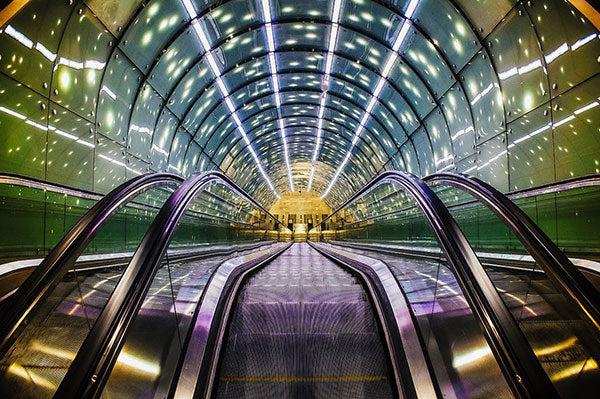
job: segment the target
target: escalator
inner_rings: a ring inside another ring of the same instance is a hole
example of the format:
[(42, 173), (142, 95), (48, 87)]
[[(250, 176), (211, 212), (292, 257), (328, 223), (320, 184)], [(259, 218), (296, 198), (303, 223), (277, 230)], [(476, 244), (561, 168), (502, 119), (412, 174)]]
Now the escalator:
[[(183, 179), (169, 174), (143, 175), (123, 184), (95, 203), (33, 271), (21, 286), (3, 304), (8, 311), (2, 312), (2, 357), (0, 361), (0, 397), (62, 397), (60, 390), (69, 373), (78, 368), (75, 364), (85, 353), (91, 335), (111, 301), (128, 297), (120, 294), (122, 285), (128, 282), (129, 264), (136, 253), (85, 255), (88, 247), (94, 248), (97, 243), (95, 239), (103, 234), (102, 228), (114, 226), (113, 221), (123, 209), (130, 212), (129, 204), (151, 189), (178, 185)], [(189, 298), (181, 298), (177, 305), (186, 305), (185, 300), (199, 300), (197, 296), (217, 266), (227, 259), (246, 253), (252, 253), (272, 243), (265, 235), (266, 231), (254, 218), (260, 220), (260, 209), (254, 215), (248, 212), (248, 206), (221, 198), (212, 182), (219, 182), (220, 174), (210, 172), (202, 176), (205, 188), (187, 212), (181, 216), (179, 235), (175, 236), (172, 248), (162, 253), (166, 266), (157, 273), (149, 290), (149, 298), (141, 304), (140, 317), (154, 320), (164, 306), (172, 314), (173, 304), (169, 305), (174, 286)], [(128, 370), (146, 375), (157, 373), (136, 355), (125, 353), (116, 361), (116, 368), (125, 365)], [(172, 191), (154, 192), (149, 206), (135, 202), (131, 208), (143, 210), (144, 220), (152, 220), (157, 214), (155, 210)], [(159, 320), (151, 331), (164, 339), (165, 345), (175, 333)], [(104, 259), (92, 268), (86, 258)], [(147, 228), (142, 222), (123, 227)], [(216, 200), (221, 200), (221, 208), (215, 207)], [(203, 229), (206, 233), (198, 235), (197, 228)], [(135, 234), (129, 234), (129, 240), (135, 239)], [(177, 314), (180, 320), (184, 320), (184, 314)], [(186, 285), (194, 285), (190, 293)], [(211, 218), (206, 212), (214, 212)], [(222, 190), (229, 190), (225, 184)]]
[[(62, 377), (66, 374), (79, 348), (113, 292), (123, 273), (127, 264), (119, 262), (114, 265), (83, 269), (77, 269), (67, 273), (29, 322), (24, 333), (20, 334), (10, 350), (0, 361), (0, 370), (4, 377), (0, 386), (0, 397), (14, 397), (18, 396), (40, 398), (57, 389)], [(262, 243), (251, 243), (234, 246), (214, 246), (210, 248), (197, 248), (193, 251), (175, 251), (170, 254), (171, 261), (178, 264), (171, 274), (162, 273), (157, 276), (151, 297), (142, 313), (147, 318), (155, 317), (158, 309), (171, 298), (164, 292), (171, 284), (184, 280), (189, 284), (193, 280), (200, 289), (205, 285), (209, 277), (218, 265), (234, 254), (238, 255), (261, 248)], [(173, 332), (164, 327), (166, 323), (154, 323), (155, 329), (151, 332), (165, 339), (160, 346), (166, 346)], [(194, 276), (190, 275), (190, 270), (194, 270)]]
[[(357, 233), (352, 233), (352, 227), (344, 226), (351, 240), (333, 243), (345, 247), (358, 248), (361, 253), (385, 262), (390, 268), (407, 296), (421, 328), (431, 341), (425, 345), (430, 357), (441, 361), (433, 361), (437, 383), (450, 388), (443, 396), (478, 397), (473, 388), (487, 385), (479, 383), (471, 384), (479, 378), (477, 370), (489, 370), (489, 366), (481, 367), (492, 356), (497, 358), (513, 394), (529, 396), (543, 388), (549, 397), (593, 397), (600, 382), (598, 367), (600, 351), (600, 331), (598, 327), (598, 289), (574, 265), (521, 209), (492, 187), (476, 179), (449, 173), (443, 173), (425, 178), (428, 183), (446, 185), (466, 192), (490, 209), (513, 233), (530, 255), (530, 265), (520, 265), (503, 261), (496, 264), (474, 262), (480, 279), (478, 290), (485, 291), (491, 300), (497, 294), (496, 307), (505, 314), (500, 318), (509, 326), (511, 336), (521, 340), (513, 355), (523, 356), (528, 365), (520, 370), (537, 370), (528, 377), (538, 386), (520, 391), (523, 374), (515, 369), (507, 372), (514, 362), (504, 360), (490, 333), (495, 327), (486, 332), (486, 341), (473, 344), (472, 339), (462, 340), (453, 335), (468, 337), (476, 326), (464, 317), (465, 313), (477, 313), (479, 306), (468, 298), (470, 289), (461, 278), (450, 252), (427, 241), (397, 245), (392, 241), (386, 249), (386, 239), (377, 240), (377, 234), (369, 234), (369, 225), (380, 224), (376, 216), (356, 222)], [(390, 172), (383, 174), (336, 211), (348, 206), (386, 179), (393, 181), (402, 173)], [(393, 220), (394, 213), (386, 206), (387, 211), (379, 220)], [(356, 207), (362, 211), (374, 203), (362, 202)], [(412, 208), (406, 206), (397, 213), (409, 215)], [(458, 241), (463, 240), (462, 233), (455, 234)], [(472, 253), (473, 258), (479, 258), (479, 254)], [(503, 255), (498, 257), (508, 259), (512, 257)], [(450, 197), (459, 197), (452, 191)], [(484, 397), (493, 393), (484, 391)], [(392, 197), (388, 190), (386, 197)], [(422, 247), (425, 243), (432, 247)]]
[[(549, 256), (533, 238), (528, 245), (536, 250), (534, 258), (543, 268), (529, 271), (483, 265), (450, 214), (432, 190), (411, 174), (383, 174), (407, 191), (418, 205), (439, 243), (440, 256), (401, 256), (394, 251), (346, 242), (282, 244), (269, 240), (268, 227), (279, 223), (221, 172), (209, 172), (192, 176), (176, 188), (155, 215), (126, 264), (92, 269), (73, 267), (96, 231), (89, 226), (100, 223), (131, 195), (104, 199), (111, 211), (97, 205), (69, 235), (14, 295), (15, 313), (4, 316), (0, 370), (0, 392), (3, 397), (110, 398), (135, 397), (177, 398), (206, 397), (228, 398), (237, 397), (444, 397), (467, 398), (506, 397), (589, 397), (600, 380), (598, 334), (593, 325), (596, 294), (579, 290), (587, 284), (577, 279), (566, 281), (560, 259)], [(187, 224), (195, 199), (217, 184), (238, 199), (230, 201), (202, 228), (215, 234), (227, 228), (223, 245), (216, 241), (201, 248), (197, 227)], [(176, 256), (180, 246), (204, 253)], [(273, 218), (259, 226), (261, 212)], [(249, 219), (244, 225), (237, 220), (243, 215)], [(241, 214), (241, 200), (249, 204)]]
[[(543, 273), (529, 271), (523, 268), (487, 265), (486, 269), (493, 283), (526, 337), (539, 361), (562, 397), (581, 398), (593, 397), (600, 380), (598, 336), (589, 325), (578, 317), (577, 310), (551, 283)], [(479, 378), (473, 371), (475, 365), (481, 366), (493, 355), (484, 343), (471, 339), (457, 340), (455, 335), (470, 336), (469, 330), (478, 328), (465, 318), (468, 306), (446, 262), (442, 259), (427, 259), (417, 254), (410, 255), (398, 253), (391, 245), (386, 251), (384, 246), (347, 243), (337, 243), (345, 250), (378, 259), (387, 264), (403, 290), (424, 330), (430, 332), (436, 348), (447, 348), (436, 352), (443, 360), (438, 363), (436, 373), (440, 384), (446, 379), (453, 392), (473, 393), (473, 387), (467, 387), (464, 381)], [(448, 370), (438, 369), (443, 365), (455, 366)], [(487, 384), (475, 384), (483, 387)], [(483, 392), (489, 396), (492, 392)]]
[(357, 398), (392, 398), (394, 379), (389, 370), (385, 345), (381, 338), (381, 332), (365, 291), (357, 278), (321, 255), (305, 243), (297, 243), (247, 280), (238, 296), (223, 347), (213, 398), (257, 398), (262, 397), (285, 398), (334, 397)]

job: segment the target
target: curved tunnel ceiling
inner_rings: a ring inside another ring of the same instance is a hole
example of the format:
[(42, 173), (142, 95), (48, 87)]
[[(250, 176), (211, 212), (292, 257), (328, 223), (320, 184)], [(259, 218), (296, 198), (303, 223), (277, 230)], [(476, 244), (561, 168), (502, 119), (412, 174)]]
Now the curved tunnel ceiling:
[[(19, 171), (102, 191), (110, 189), (124, 178), (151, 170), (164, 170), (184, 175), (211, 168), (223, 169), (266, 206), (287, 190), (315, 191), (334, 207), (384, 169), (399, 169), (422, 175), (447, 170), (476, 174), (505, 191), (559, 179), (556, 130), (596, 107), (600, 93), (600, 42), (597, 29), (566, 1), (458, 0), (317, 0), (300, 2), (288, 0), (149, 0), (100, 0), (47, 2), (31, 0), (3, 29), (0, 86), (12, 96), (9, 104), (0, 97), (1, 111), (34, 129), (47, 131), (40, 172), (37, 166), (22, 165)], [(535, 179), (520, 176), (515, 166), (527, 156), (554, 172)], [(78, 162), (54, 172), (75, 147), (80, 154)], [(594, 173), (593, 158), (591, 165), (571, 167), (570, 174)], [(38, 164), (35, 149), (21, 160)], [(542, 148), (538, 141), (552, 139), (553, 149)], [(527, 144), (535, 142), (534, 155), (525, 154)], [(77, 178), (91, 167), (93, 179)], [(590, 133), (598, 135), (596, 114)], [(24, 102), (39, 110), (23, 112)], [(589, 151), (600, 150), (596, 136)]]

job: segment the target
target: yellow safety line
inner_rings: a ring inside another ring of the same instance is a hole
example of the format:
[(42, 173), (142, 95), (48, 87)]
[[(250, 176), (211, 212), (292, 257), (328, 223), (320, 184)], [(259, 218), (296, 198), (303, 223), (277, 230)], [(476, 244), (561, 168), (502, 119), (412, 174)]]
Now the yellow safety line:
[(596, 28), (596, 29), (600, 30), (600, 13), (586, 0), (568, 0), (571, 5), (572, 5), (588, 19)]
[(2, 27), (14, 17), (14, 15), (18, 13), (30, 0), (14, 0), (0, 11), (0, 27)]
[(334, 375), (330, 376), (225, 376), (221, 378), (221, 381), (226, 382), (269, 382), (286, 383), (309, 382), (368, 382), (385, 381), (387, 378), (383, 375)]

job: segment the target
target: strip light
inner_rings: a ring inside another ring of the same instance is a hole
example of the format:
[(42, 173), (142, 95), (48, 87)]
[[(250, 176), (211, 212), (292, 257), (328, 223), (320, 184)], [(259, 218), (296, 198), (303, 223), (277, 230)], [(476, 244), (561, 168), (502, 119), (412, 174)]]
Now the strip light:
[(277, 198), (281, 198), (270, 180), (263, 167), (257, 154), (252, 146), (235, 108), (229, 92), (221, 76), (221, 72), (214, 57), (208, 37), (197, 18), (198, 15), (191, 1), (192, 0), (182, 0), (184, 6), (192, 22), (191, 24), (205, 52), (204, 56), (215, 78), (215, 82), (234, 121), (236, 123), (237, 129), (250, 152), (255, 162), (260, 173), (267, 184)]
[(377, 83), (366, 108), (363, 116), (355, 132), (349, 149), (343, 161), (336, 171), (333, 178), (323, 194), (321, 195), (321, 199), (325, 198), (334, 186), (349, 160), (356, 144), (368, 121), (381, 93), (389, 75), (394, 65), (399, 57), (398, 52), (405, 40), (412, 24), (411, 20), (418, 5), (419, 0), (410, 0), (405, 12), (405, 19), (395, 40), (392, 46), (393, 51), (390, 54), (381, 73), (378, 83)]
[(328, 43), (328, 48), (326, 57), (326, 61), (324, 73), (323, 84), (326, 90), (322, 93), (319, 107), (318, 120), (317, 134), (315, 147), (311, 163), (311, 170), (309, 180), (307, 187), (307, 193), (311, 190), (315, 172), (316, 163), (319, 154), (322, 138), (323, 122), (324, 124), (323, 118), (325, 110), (325, 105), (327, 98), (327, 91), (329, 87), (333, 62), (333, 58), (339, 31), (339, 20), (341, 12), (341, 0), (334, 0), (331, 23), (331, 31)]
[(277, 67), (275, 53), (275, 47), (274, 34), (272, 26), (272, 20), (269, 0), (261, 0), (263, 15), (265, 23), (265, 27), (268, 49), (268, 57), (272, 83), (273, 92), (277, 109), (278, 121), (282, 143), (284, 151), (284, 158), (287, 169), (288, 177), (291, 191), (294, 193), (295, 189), (290, 162), (284, 121), (281, 112), (281, 106), (280, 87), (277, 72)]
[(77, 143), (90, 148), (95, 148), (95, 145), (87, 141), (83, 140), (76, 136), (69, 133), (63, 131), (51, 125), (43, 125), (29, 119), (24, 115), (23, 115), (18, 112), (0, 105), (0, 111), (17, 118), (23, 121), (27, 124), (36, 128), (42, 131), (52, 131), (61, 136), (74, 141)]

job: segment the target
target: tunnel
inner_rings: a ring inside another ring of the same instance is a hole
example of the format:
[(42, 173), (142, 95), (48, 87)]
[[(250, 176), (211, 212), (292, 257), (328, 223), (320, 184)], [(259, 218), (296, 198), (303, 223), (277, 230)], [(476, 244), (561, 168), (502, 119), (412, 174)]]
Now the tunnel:
[(600, 165), (600, 5), (590, 0), (0, 0), (0, 396), (10, 398), (593, 398), (600, 385)]

